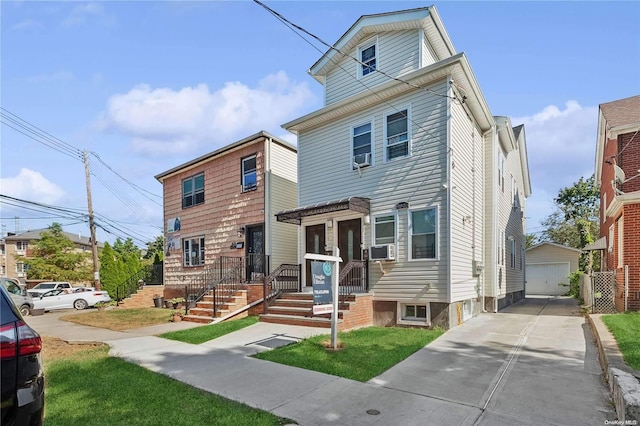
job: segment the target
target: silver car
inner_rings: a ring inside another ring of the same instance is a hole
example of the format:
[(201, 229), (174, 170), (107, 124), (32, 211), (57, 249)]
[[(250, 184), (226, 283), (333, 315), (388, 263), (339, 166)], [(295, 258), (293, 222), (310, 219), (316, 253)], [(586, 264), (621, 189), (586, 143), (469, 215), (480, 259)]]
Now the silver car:
[(34, 305), (32, 297), (28, 294), (25, 287), (19, 284), (17, 280), (0, 276), (0, 281), (12, 300), (23, 316), (28, 316), (31, 309), (33, 309)]

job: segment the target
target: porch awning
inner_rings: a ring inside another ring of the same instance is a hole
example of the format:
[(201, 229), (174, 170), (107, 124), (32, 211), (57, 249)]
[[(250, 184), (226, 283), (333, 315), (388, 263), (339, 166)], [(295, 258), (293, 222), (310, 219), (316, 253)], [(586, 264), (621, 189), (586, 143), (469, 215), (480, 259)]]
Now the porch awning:
[(370, 199), (361, 197), (350, 197), (337, 200), (300, 207), (294, 209), (281, 211), (276, 214), (277, 221), (300, 225), (302, 218), (315, 215), (340, 211), (349, 210), (365, 214), (369, 214), (370, 204)]
[(585, 251), (599, 250), (603, 250), (607, 249), (607, 246), (606, 237), (601, 237), (601, 238), (594, 242), (586, 245), (582, 250)]

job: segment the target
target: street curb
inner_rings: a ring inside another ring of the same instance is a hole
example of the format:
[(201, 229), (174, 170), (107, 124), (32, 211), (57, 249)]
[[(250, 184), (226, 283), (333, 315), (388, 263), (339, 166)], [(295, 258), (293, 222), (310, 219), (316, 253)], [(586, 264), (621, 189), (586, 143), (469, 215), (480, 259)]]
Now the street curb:
[(592, 314), (587, 316), (591, 327), (595, 335), (598, 348), (599, 358), (610, 388), (618, 419), (623, 424), (628, 421), (631, 422), (640, 420), (640, 383), (637, 378), (638, 372), (634, 370), (625, 364), (621, 353), (613, 336), (603, 322), (600, 314)]

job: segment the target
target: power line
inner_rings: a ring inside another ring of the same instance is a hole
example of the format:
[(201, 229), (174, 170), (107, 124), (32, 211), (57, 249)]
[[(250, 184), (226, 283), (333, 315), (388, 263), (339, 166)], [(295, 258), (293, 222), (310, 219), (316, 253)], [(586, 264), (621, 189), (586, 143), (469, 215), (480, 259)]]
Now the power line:
[(153, 193), (144, 189), (125, 178), (117, 172), (111, 168), (108, 164), (105, 163), (97, 153), (91, 151), (90, 153), (98, 159), (100, 163), (113, 173), (146, 198), (155, 203), (161, 206), (163, 206), (156, 201), (148, 197), (145, 193), (158, 198), (162, 199), (162, 196)]

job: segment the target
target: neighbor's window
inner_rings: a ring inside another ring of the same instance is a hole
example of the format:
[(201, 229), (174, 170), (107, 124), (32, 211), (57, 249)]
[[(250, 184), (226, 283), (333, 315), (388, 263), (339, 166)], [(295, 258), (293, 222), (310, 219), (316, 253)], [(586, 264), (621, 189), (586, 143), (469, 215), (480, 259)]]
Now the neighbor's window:
[(385, 116), (385, 128), (386, 136), (385, 140), (386, 160), (390, 160), (407, 156), (409, 155), (409, 129), (408, 124), (409, 110), (404, 108), (404, 110)]
[(511, 249), (510, 258), (511, 262), (510, 266), (515, 269), (516, 267), (516, 243), (515, 239), (513, 239), (509, 242), (511, 242)]
[(187, 239), (183, 239), (184, 266), (198, 266), (204, 264), (204, 237), (199, 237), (197, 238)]
[(353, 162), (353, 168), (357, 168), (356, 163), (359, 167), (371, 165), (371, 158), (372, 148), (371, 144), (372, 138), (372, 124), (372, 122), (352, 127), (352, 140)]
[(17, 241), (16, 244), (16, 250), (19, 251), (26, 251), (28, 248), (28, 242), (26, 241)]
[(428, 209), (411, 211), (410, 215), (411, 223), (411, 259), (435, 259), (437, 255), (436, 251), (437, 231), (437, 208), (430, 208)]
[(360, 71), (360, 76), (365, 76), (372, 73), (376, 70), (376, 44), (375, 40), (366, 44), (359, 48)]
[(185, 208), (204, 203), (204, 173), (202, 173), (197, 175), (183, 180), (182, 183), (182, 208)]
[(395, 217), (394, 213), (389, 215), (375, 217), (374, 228), (374, 245), (395, 244)]
[(505, 161), (504, 157), (500, 152), (499, 156), (498, 175), (498, 187), (502, 190), (500, 191), (504, 192), (504, 171)]
[(624, 237), (623, 223), (624, 217), (620, 217), (618, 221), (618, 233), (617, 238), (618, 248), (617, 259), (618, 257), (617, 264), (617, 268), (624, 268), (624, 259), (623, 244), (624, 240), (623, 235)]
[(414, 321), (427, 322), (428, 314), (428, 309), (427, 305), (402, 305), (402, 320), (409, 321)]
[(242, 159), (241, 162), (242, 184), (243, 192), (253, 190), (257, 188), (257, 176), (256, 159), (256, 155), (252, 155), (252, 156)]
[(25, 268), (25, 264), (21, 262), (17, 262), (19, 263), (16, 263), (16, 272), (19, 273), (24, 273), (26, 269)]

